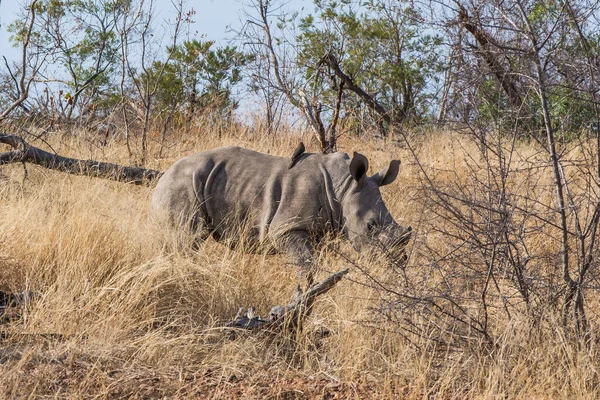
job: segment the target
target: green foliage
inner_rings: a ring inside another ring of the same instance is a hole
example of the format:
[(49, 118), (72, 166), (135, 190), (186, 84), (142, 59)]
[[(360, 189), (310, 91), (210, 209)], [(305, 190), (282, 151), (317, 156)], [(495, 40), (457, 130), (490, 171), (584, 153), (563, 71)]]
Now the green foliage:
[[(591, 76), (590, 69), (595, 69), (595, 62), (590, 59), (600, 52), (600, 41), (597, 26), (582, 20), (575, 25), (570, 15), (561, 3), (534, 0), (524, 4), (526, 14), (536, 41), (536, 51), (541, 59), (545, 95), (548, 105), (552, 125), (565, 138), (572, 138), (587, 130), (597, 119), (593, 93), (597, 92), (596, 77)], [(535, 135), (543, 131), (544, 125), (539, 89), (534, 83), (539, 75), (534, 62), (534, 49), (532, 44), (525, 40), (528, 29), (524, 26), (502, 26), (501, 20), (495, 20), (497, 11), (494, 7), (487, 10), (481, 10), (480, 18), (485, 18), (480, 23), (492, 28), (485, 28), (488, 32), (500, 45), (495, 50), (502, 67), (512, 76), (522, 101), (519, 107), (511, 106), (507, 100), (506, 93), (489, 69), (484, 70), (483, 78), (474, 85), (475, 89), (476, 121), (483, 124), (493, 124), (513, 129), (516, 115), (520, 115), (519, 124), (529, 134)], [(518, 13), (511, 16), (514, 21), (522, 21), (522, 15)], [(502, 49), (503, 44), (511, 46), (510, 50)], [(470, 80), (470, 86), (476, 80)], [(571, 7), (578, 7), (575, 3)]]
[[(428, 117), (430, 111), (428, 104), (432, 96), (431, 85), (440, 69), (439, 50), (442, 39), (425, 29), (417, 9), (407, 2), (393, 2), (381, 0), (371, 0), (358, 3), (351, 1), (315, 0), (317, 14), (304, 17), (299, 24), (300, 34), (298, 38), (300, 44), (299, 63), (306, 66), (304, 79), (313, 80), (321, 89), (321, 95), (333, 103), (337, 84), (328, 80), (316, 78), (322, 65), (319, 61), (324, 55), (331, 53), (339, 60), (341, 69), (360, 87), (375, 98), (391, 115), (396, 121), (418, 121)], [(347, 112), (349, 107), (366, 107), (348, 94), (344, 105)]]
[(508, 105), (508, 101), (505, 94), (495, 78), (491, 77), (487, 77), (479, 87), (476, 93), (479, 105), (477, 119), (485, 123), (489, 121), (498, 121), (503, 115), (504, 111)]
[[(76, 106), (87, 109), (95, 107), (103, 101), (102, 97), (116, 95), (115, 70), (120, 54), (120, 41), (116, 31), (122, 18), (130, 4), (129, 0), (40, 0), (35, 3), (36, 18), (31, 37), (31, 45), (43, 52), (51, 52), (56, 76), (53, 77), (64, 94), (69, 117), (73, 114)], [(15, 21), (10, 25), (11, 39), (14, 46), (19, 46), (24, 42), (28, 21)]]
[[(53, 93), (52, 106), (60, 110), (61, 117), (68, 120), (90, 110), (107, 115), (111, 108), (123, 102), (123, 96), (150, 95), (154, 97), (148, 104), (159, 118), (176, 113), (190, 116), (196, 112), (213, 112), (227, 119), (237, 104), (232, 91), (234, 86), (242, 80), (241, 70), (251, 59), (230, 46), (216, 48), (213, 41), (190, 40), (164, 49), (162, 57), (144, 61), (148, 66), (142, 65), (138, 55), (133, 49), (140, 45), (145, 23), (149, 24), (147, 39), (154, 35), (154, 28), (142, 9), (143, 3), (132, 4), (131, 0), (40, 0), (35, 4), (36, 16), (30, 44), (41, 52), (51, 52), (53, 80), (44, 93)], [(11, 40), (15, 46), (21, 46), (26, 38), (28, 22), (25, 18), (10, 24)], [(152, 43), (145, 42), (143, 51), (150, 57)], [(128, 35), (129, 44), (125, 49), (122, 35)], [(189, 13), (182, 23), (189, 23)], [(121, 94), (121, 79), (125, 93)]]
[(143, 76), (143, 81), (157, 81), (158, 86), (156, 102), (160, 114), (168, 113), (175, 111), (182, 115), (187, 114), (188, 118), (196, 112), (209, 112), (214, 113), (221, 117), (230, 118), (231, 112), (238, 106), (232, 95), (232, 88), (242, 80), (241, 70), (250, 60), (249, 56), (237, 51), (235, 47), (228, 46), (213, 49), (214, 41), (205, 41), (191, 40), (168, 48), (169, 60), (165, 62), (159, 61), (155, 62), (147, 74)]

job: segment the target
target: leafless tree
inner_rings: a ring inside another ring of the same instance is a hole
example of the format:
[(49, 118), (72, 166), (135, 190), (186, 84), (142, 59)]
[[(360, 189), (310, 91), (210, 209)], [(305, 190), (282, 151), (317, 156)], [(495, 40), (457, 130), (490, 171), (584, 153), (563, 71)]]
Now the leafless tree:
[(19, 64), (11, 67), (4, 57), (4, 63), (13, 84), (12, 88), (14, 92), (12, 99), (12, 103), (8, 104), (0, 113), (0, 120), (3, 120), (19, 107), (28, 110), (28, 108), (25, 104), (29, 97), (31, 87), (37, 80), (41, 71), (46, 67), (48, 58), (50, 57), (54, 49), (44, 48), (31, 39), (33, 35), (36, 21), (36, 8), (37, 0), (33, 0), (26, 8), (25, 14), (22, 19), (22, 23), (18, 25), (17, 39), (21, 49), (21, 59)]
[[(595, 312), (585, 301), (598, 298), (598, 266), (600, 259), (597, 243), (600, 218), (600, 131), (586, 128), (574, 134), (564, 120), (580, 118), (595, 126), (598, 120), (598, 64), (591, 38), (597, 35), (597, 19), (600, 5), (595, 2), (543, 2), (520, 0), (514, 2), (482, 2), (443, 4), (453, 12), (453, 29), (463, 33), (454, 37), (473, 41), (456, 45), (452, 59), (461, 62), (461, 69), (452, 81), (453, 91), (470, 82), (476, 90), (465, 88), (468, 94), (462, 103), (471, 107), (475, 115), (484, 112), (490, 100), (505, 111), (487, 120), (470, 117), (463, 120), (460, 131), (480, 146), (476, 154), (455, 144), (465, 166), (463, 170), (441, 170), (420, 163), (418, 148), (409, 135), (403, 134), (404, 144), (411, 152), (420, 171), (421, 183), (415, 190), (422, 194), (423, 213), (428, 216), (418, 222), (416, 243), (420, 243), (415, 259), (426, 260), (424, 264), (407, 266), (386, 277), (366, 276), (364, 282), (381, 292), (382, 302), (378, 311), (411, 343), (438, 349), (469, 346), (480, 342), (493, 352), (498, 321), (526, 320), (530, 329), (548, 329), (558, 315), (567, 334), (579, 344), (590, 344), (590, 314)], [(461, 100), (451, 100), (450, 93), (448, 113), (456, 116)], [(521, 154), (524, 139), (533, 140), (528, 150), (537, 149), (535, 153)], [(484, 87), (495, 100), (482, 98), (480, 89), (491, 80), (494, 85)], [(574, 104), (579, 108), (561, 113), (562, 107)], [(526, 125), (519, 116), (529, 115)], [(550, 172), (553, 180), (543, 179)]]
[(275, 98), (274, 89), (283, 94), (289, 102), (293, 106), (301, 112), (318, 141), (324, 153), (335, 151), (337, 135), (336, 131), (341, 107), (341, 99), (344, 83), (340, 82), (336, 102), (333, 106), (331, 122), (326, 127), (322, 118), (323, 106), (317, 97), (318, 87), (317, 83), (325, 74), (325, 70), (320, 66), (316, 66), (316, 74), (308, 81), (301, 80), (302, 67), (295, 62), (297, 52), (294, 34), (290, 39), (285, 34), (285, 29), (280, 29), (275, 37), (272, 20), (278, 20), (280, 28), (285, 28), (285, 22), (290, 16), (283, 11), (283, 6), (273, 6), (272, 0), (255, 0), (248, 5), (252, 11), (246, 13), (246, 22), (240, 33), (242, 40), (250, 53), (255, 55), (256, 71), (262, 71), (263, 75), (254, 75), (254, 78), (260, 80), (260, 87), (270, 100)]
[[(129, 153), (131, 158), (132, 151), (131, 147), (130, 122), (128, 111), (133, 109), (136, 119), (141, 121), (140, 148), (140, 164), (145, 166), (148, 156), (148, 136), (151, 125), (151, 118), (155, 111), (154, 100), (166, 66), (171, 61), (172, 53), (167, 51), (165, 58), (161, 60), (161, 67), (156, 71), (151, 68), (161, 57), (160, 53), (153, 47), (154, 27), (154, 4), (151, 0), (147, 2), (141, 0), (137, 12), (132, 14), (129, 20), (124, 19), (119, 34), (122, 44), (122, 65), (120, 89), (122, 98), (122, 111), (125, 123), (125, 135)], [(183, 25), (187, 22), (182, 0), (176, 4), (176, 14), (170, 39), (172, 48), (176, 46), (182, 34)], [(139, 63), (134, 62), (131, 56), (133, 52), (132, 43), (135, 39), (130, 38), (131, 35), (139, 39)], [(126, 91), (126, 80), (130, 81), (135, 97), (131, 98)]]

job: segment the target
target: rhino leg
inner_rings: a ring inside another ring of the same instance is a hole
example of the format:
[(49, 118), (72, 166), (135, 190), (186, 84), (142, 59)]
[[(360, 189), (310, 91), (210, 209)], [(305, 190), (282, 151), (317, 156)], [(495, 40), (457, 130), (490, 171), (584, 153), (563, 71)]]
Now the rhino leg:
[(310, 287), (313, 283), (315, 268), (313, 260), (314, 256), (314, 249), (311, 243), (308, 233), (303, 231), (290, 231), (281, 238), (278, 239), (275, 246), (278, 252), (288, 255), (291, 263), (297, 267), (297, 274), (300, 279), (306, 277), (307, 283), (307, 287)]
[(210, 230), (205, 217), (200, 208), (188, 201), (179, 201), (175, 196), (171, 196), (171, 192), (167, 192), (166, 196), (159, 194), (154, 196), (153, 200), (154, 214), (154, 219), (160, 230), (172, 237), (173, 249), (178, 251), (185, 252), (191, 249), (198, 250), (202, 244), (210, 235)]
[(210, 231), (207, 225), (203, 219), (198, 218), (188, 229), (189, 235), (191, 236), (192, 244), (192, 249), (197, 251), (210, 235)]
[(191, 250), (194, 251), (198, 251), (202, 245), (210, 236), (210, 231), (202, 218), (196, 214), (178, 214), (174, 215), (168, 215), (168, 219), (161, 225), (165, 226), (166, 225), (170, 227), (170, 229), (166, 231), (171, 233), (173, 240), (173, 249), (179, 252), (187, 253)]

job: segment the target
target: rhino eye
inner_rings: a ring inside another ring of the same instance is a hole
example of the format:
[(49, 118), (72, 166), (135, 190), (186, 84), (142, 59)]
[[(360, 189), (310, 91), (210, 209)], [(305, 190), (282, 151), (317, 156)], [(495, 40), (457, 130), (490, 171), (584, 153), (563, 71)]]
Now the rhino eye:
[(376, 221), (372, 220), (367, 223), (367, 228), (369, 232), (373, 232), (377, 226)]

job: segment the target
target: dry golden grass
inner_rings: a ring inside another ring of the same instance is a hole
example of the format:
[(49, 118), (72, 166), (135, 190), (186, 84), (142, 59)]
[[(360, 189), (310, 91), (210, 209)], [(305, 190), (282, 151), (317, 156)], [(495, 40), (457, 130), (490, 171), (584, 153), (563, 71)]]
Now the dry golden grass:
[[(496, 324), (497, 350), (491, 355), (476, 348), (441, 354), (417, 349), (390, 330), (390, 325), (367, 326), (358, 322), (369, 317), (378, 300), (377, 291), (346, 279), (319, 300), (306, 329), (296, 336), (242, 335), (233, 341), (217, 333), (214, 327), (234, 316), (239, 306), (256, 306), (259, 315), (289, 299), (296, 285), (295, 274), (281, 256), (266, 256), (233, 251), (210, 240), (197, 252), (174, 251), (171, 234), (153, 223), (149, 210), (151, 190), (92, 178), (71, 176), (29, 165), (25, 183), (21, 164), (3, 167), (0, 183), (0, 289), (11, 291), (31, 289), (40, 295), (18, 318), (0, 324), (4, 336), (0, 341), (0, 397), (5, 398), (452, 398), (598, 398), (598, 352), (594, 341), (588, 349), (576, 350), (563, 335), (558, 323), (544, 334), (532, 335), (526, 323), (517, 319)], [(340, 151), (360, 151), (369, 157), (372, 172), (385, 166), (392, 157), (404, 161), (398, 181), (382, 190), (387, 204), (399, 223), (413, 226), (418, 236), (411, 245), (411, 268), (419, 268), (420, 244), (427, 233), (425, 221), (436, 223), (419, 194), (418, 170), (408, 149), (344, 136), (339, 143)], [(164, 159), (150, 161), (150, 167), (164, 170), (177, 159), (190, 153), (233, 143), (277, 155), (290, 156), (300, 137), (292, 134), (264, 139), (242, 129), (219, 139), (209, 132), (171, 142)], [(437, 168), (437, 181), (463, 176), (469, 154), (475, 163), (477, 145), (455, 134), (436, 132), (414, 142), (421, 162), (427, 168)], [(123, 144), (115, 140), (104, 148), (90, 144), (92, 139), (84, 135), (49, 138), (58, 153), (128, 164)], [(342, 257), (324, 248), (319, 262), (327, 272), (348, 267)], [(361, 259), (361, 265), (383, 276), (386, 268), (377, 261)], [(330, 337), (320, 338), (317, 329), (323, 325), (331, 331)], [(520, 145), (524, 159), (537, 151), (525, 145)], [(358, 259), (347, 244), (342, 243), (340, 251)], [(315, 142), (304, 136), (309, 151), (318, 151)], [(355, 268), (351, 277), (362, 280)]]

